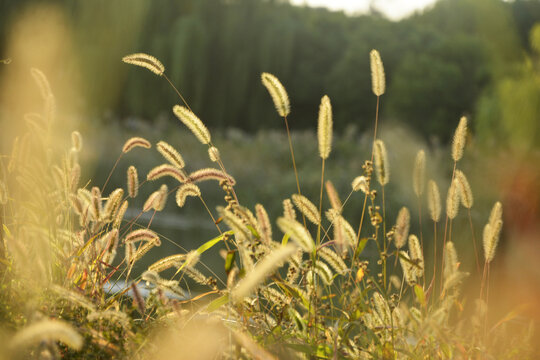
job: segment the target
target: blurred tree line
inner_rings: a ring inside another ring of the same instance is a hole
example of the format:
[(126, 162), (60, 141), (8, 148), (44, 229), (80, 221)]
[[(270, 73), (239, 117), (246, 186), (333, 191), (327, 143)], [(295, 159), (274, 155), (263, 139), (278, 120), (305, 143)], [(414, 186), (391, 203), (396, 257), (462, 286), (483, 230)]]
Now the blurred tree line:
[[(109, 119), (125, 118), (134, 115), (153, 120), (179, 100), (167, 85), (152, 74), (121, 63), (122, 55), (137, 52), (146, 52), (159, 58), (166, 66), (168, 75), (188, 100), (192, 108), (210, 126), (219, 127), (234, 126), (250, 131), (263, 128), (282, 127), (270, 99), (260, 82), (260, 72), (273, 72), (283, 83), (291, 96), (292, 111), (289, 123), (295, 128), (315, 127), (320, 98), (327, 93), (332, 100), (336, 130), (342, 130), (350, 123), (355, 123), (359, 132), (372, 126), (375, 100), (371, 93), (368, 51), (376, 47), (382, 55), (387, 75), (387, 94), (383, 97), (382, 116), (404, 122), (426, 137), (435, 136), (447, 142), (461, 114), (472, 115), (474, 126), (486, 134), (505, 138), (505, 130), (513, 120), (513, 109), (524, 113), (532, 127), (524, 129), (532, 144), (538, 143), (539, 94), (538, 66), (534, 66), (540, 46), (529, 39), (532, 27), (540, 20), (540, 2), (531, 0), (504, 2), (500, 0), (441, 0), (425, 11), (396, 22), (374, 12), (364, 15), (348, 16), (340, 12), (293, 6), (283, 0), (98, 0), (87, 1), (53, 0), (64, 9), (74, 29), (74, 38), (82, 70), (83, 100), (88, 112), (100, 118), (106, 112), (112, 113)], [(10, 20), (33, 0), (0, 1), (0, 36), (5, 39), (9, 30)], [(0, 56), (8, 55), (0, 42)], [(523, 110), (524, 96), (529, 108)], [(516, 89), (525, 81), (526, 88)]]

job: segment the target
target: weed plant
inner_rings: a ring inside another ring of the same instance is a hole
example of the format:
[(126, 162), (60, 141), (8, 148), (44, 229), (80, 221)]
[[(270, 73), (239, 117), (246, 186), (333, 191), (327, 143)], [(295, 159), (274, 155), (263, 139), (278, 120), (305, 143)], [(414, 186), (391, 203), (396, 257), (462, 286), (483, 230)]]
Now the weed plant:
[[(310, 199), (302, 193), (302, 182), (289, 130), (290, 106), (287, 91), (276, 77), (264, 72), (261, 78), (287, 131), (291, 165), (296, 184), (290, 198), (274, 200), (282, 204), (283, 213), (274, 223), (261, 203), (250, 209), (242, 205), (242, 189), (237, 189), (234, 174), (229, 173), (210, 132), (167, 77), (162, 62), (144, 53), (126, 56), (122, 61), (149, 69), (171, 85), (183, 104), (173, 106), (173, 113), (199, 140), (214, 166), (190, 171), (180, 152), (163, 140), (153, 144), (141, 136), (127, 139), (104, 185), (82, 181), (78, 157), (84, 146), (81, 134), (74, 130), (69, 151), (59, 150), (51, 140), (55, 117), (55, 98), (43, 72), (31, 69), (44, 101), (44, 112), (25, 115), (29, 131), (14, 141), (12, 153), (1, 158), (0, 207), (0, 245), (2, 358), (56, 358), (205, 359), (447, 359), (532, 358), (531, 327), (510, 328), (509, 320), (488, 321), (490, 269), (502, 227), (502, 203), (496, 202), (482, 232), (474, 227), (470, 211), (475, 198), (460, 165), (468, 134), (466, 117), (459, 119), (449, 160), (453, 165), (449, 188), (442, 193), (434, 179), (426, 179), (426, 150), (419, 151), (411, 173), (416, 203), (389, 210), (384, 193), (392, 172), (387, 152), (394, 150), (379, 138), (379, 111), (385, 91), (383, 63), (377, 50), (370, 52), (373, 92), (377, 103), (371, 153), (364, 154), (363, 173), (351, 175), (350, 193), (340, 195), (324, 173), (332, 151), (332, 104), (328, 95), (321, 98), (317, 132), (320, 163), (319, 196)], [(152, 229), (152, 220), (169, 202), (185, 208), (200, 201), (217, 235), (212, 239), (196, 239), (201, 245), (196, 250), (169, 255), (151, 264), (140, 276), (130, 276), (136, 263), (165, 239)], [(461, 216), (469, 217), (471, 249), (479, 282), (474, 302), (459, 289), (468, 274), (463, 271), (454, 244), (456, 233), (454, 218)], [(110, 189), (109, 179), (126, 153), (136, 152), (143, 156), (155, 147), (164, 161), (144, 175), (133, 165), (126, 171), (126, 188)], [(219, 246), (227, 279), (202, 273), (206, 250)], [(223, 193), (223, 204), (208, 204), (198, 184), (212, 180)], [(153, 189), (134, 219), (125, 220), (126, 211), (142, 186)], [(355, 202), (362, 212), (352, 219), (343, 217), (344, 209)], [(377, 260), (366, 258), (364, 251), (370, 243), (377, 249)], [(106, 292), (105, 288), (124, 279), (126, 285), (116, 292)], [(200, 293), (191, 292), (187, 278), (207, 289)], [(137, 222), (142, 213), (152, 214), (146, 227)], [(411, 222), (418, 222), (419, 234), (410, 234)], [(174, 188), (164, 184), (164, 178), (173, 178)], [(419, 218), (412, 217), (409, 207), (418, 209)], [(398, 213), (396, 220), (387, 214)]]

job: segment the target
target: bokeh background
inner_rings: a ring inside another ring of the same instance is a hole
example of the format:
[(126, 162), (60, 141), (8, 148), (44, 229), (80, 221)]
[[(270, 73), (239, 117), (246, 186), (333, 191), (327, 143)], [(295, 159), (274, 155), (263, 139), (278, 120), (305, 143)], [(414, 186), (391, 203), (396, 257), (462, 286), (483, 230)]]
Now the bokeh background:
[[(334, 148), (327, 165), (327, 175), (344, 198), (349, 192), (351, 179), (361, 174), (361, 164), (369, 157), (376, 99), (371, 92), (369, 50), (379, 49), (386, 69), (387, 93), (381, 98), (381, 133), (390, 153), (392, 177), (388, 190), (388, 219), (394, 219), (398, 209), (406, 204), (417, 217), (411, 175), (415, 153), (422, 148), (428, 153), (428, 175), (436, 180), (445, 195), (452, 169), (448, 145), (460, 117), (465, 114), (470, 120), (470, 135), (461, 167), (469, 177), (476, 199), (472, 214), (477, 240), (495, 200), (504, 204), (504, 229), (499, 251), (492, 268), (493, 291), (501, 314), (517, 308), (520, 316), (540, 318), (537, 306), (540, 296), (540, 224), (540, 2), (531, 0), (441, 0), (406, 16), (384, 14), (373, 0), (366, 12), (346, 12), (296, 5), (280, 0), (134, 0), (55, 1), (0, 0), (0, 59), (11, 59), (9, 64), (0, 64), (0, 153), (9, 153), (14, 136), (25, 130), (24, 113), (43, 110), (42, 100), (29, 72), (32, 66), (46, 73), (57, 98), (58, 118), (54, 128), (58, 144), (68, 149), (70, 131), (79, 130), (86, 141), (80, 161), (87, 186), (103, 185), (127, 138), (141, 135), (154, 143), (163, 139), (179, 149), (191, 170), (211, 166), (205, 149), (174, 117), (170, 108), (181, 101), (164, 80), (145, 70), (121, 63), (122, 56), (140, 51), (154, 55), (164, 63), (166, 72), (199, 117), (209, 126), (228, 171), (236, 177), (238, 197), (245, 206), (263, 203), (274, 220), (281, 213), (281, 201), (296, 191), (283, 124), (259, 78), (262, 71), (274, 73), (288, 89), (292, 106), (290, 120), (303, 191), (317, 199), (320, 172), (315, 131), (319, 100), (327, 93), (333, 104), (335, 129)], [(154, 217), (153, 226), (168, 240), (133, 272), (137, 276), (152, 259), (197, 246), (216, 235), (214, 226), (197, 201), (179, 210), (171, 199), (165, 210)], [(136, 165), (141, 176), (162, 161), (156, 151), (136, 151), (124, 157), (113, 174), (107, 190), (125, 186), (125, 172), (130, 164)], [(455, 221), (455, 241), (465, 269), (475, 268), (467, 217), (463, 215)], [(215, 184), (204, 184), (202, 189), (211, 208), (223, 204), (223, 194)], [(362, 199), (353, 197), (344, 212), (354, 225), (360, 216)], [(136, 217), (145, 197), (160, 186), (146, 183), (128, 216)], [(222, 277), (218, 248), (202, 260)], [(150, 220), (150, 213), (139, 218), (142, 224)]]

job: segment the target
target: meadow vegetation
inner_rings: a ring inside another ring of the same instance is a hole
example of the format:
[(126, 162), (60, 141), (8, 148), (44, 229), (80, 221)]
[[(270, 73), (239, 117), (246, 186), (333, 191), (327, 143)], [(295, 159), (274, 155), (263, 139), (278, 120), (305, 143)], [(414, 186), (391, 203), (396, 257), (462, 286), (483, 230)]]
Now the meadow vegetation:
[[(289, 195), (246, 204), (228, 161), (228, 149), (224, 149), (171, 82), (161, 61), (145, 53), (124, 56), (123, 62), (147, 69), (170, 84), (181, 102), (170, 109), (193, 138), (190, 148), (197, 144), (208, 160), (192, 164), (184, 159), (183, 152), (163, 140), (150, 141), (141, 133), (126, 140), (102, 185), (84, 177), (79, 159), (87, 149), (78, 130), (72, 133), (70, 149), (58, 148), (50, 136), (55, 126), (56, 99), (45, 74), (36, 68), (31, 70), (43, 100), (43, 112), (26, 114), (27, 132), (13, 141), (13, 150), (0, 160), (0, 320), (3, 327), (0, 340), (0, 359), (49, 358), (211, 359), (215, 358), (258, 359), (446, 359), (533, 358), (531, 323), (512, 323), (513, 316), (490, 318), (491, 267), (503, 225), (503, 204), (492, 198), (480, 224), (472, 219), (471, 211), (477, 204), (462, 164), (470, 137), (467, 117), (457, 119), (450, 153), (445, 156), (451, 170), (446, 179), (429, 169), (430, 149), (420, 149), (410, 161), (407, 180), (394, 179), (394, 142), (385, 142), (379, 111), (383, 105), (386, 86), (383, 62), (377, 50), (369, 52), (375, 118), (372, 134), (356, 156), (362, 165), (342, 172), (347, 188), (328, 180), (340, 169), (332, 155), (338, 145), (333, 136), (332, 99), (325, 95), (320, 101), (316, 135), (318, 147), (306, 151), (289, 132), (289, 122), (294, 121), (287, 91), (278, 78), (266, 72), (260, 78), (275, 106), (287, 136), (278, 137), (284, 149), (275, 150), (282, 167), (257, 178), (257, 184), (288, 190)], [(151, 224), (166, 207), (201, 208), (214, 236), (192, 240), (198, 245), (192, 250), (169, 253), (135, 273), (134, 268), (166, 240)], [(139, 158), (154, 151), (155, 165), (143, 171), (127, 161), (135, 152)], [(392, 199), (392, 183), (408, 183), (409, 200)], [(220, 262), (208, 268), (204, 257), (219, 248)], [(112, 173), (125, 170), (125, 184), (110, 183)], [(308, 187), (298, 168), (311, 161)], [(476, 281), (472, 291), (462, 291), (462, 284), (469, 277)], [(255, 156), (241, 166), (248, 173), (252, 162), (265, 161)], [(118, 291), (106, 291), (108, 284), (123, 284)], [(205, 196), (210, 186), (222, 199)], [(143, 214), (150, 214), (150, 221), (138, 221)], [(136, 216), (125, 216), (130, 208)]]

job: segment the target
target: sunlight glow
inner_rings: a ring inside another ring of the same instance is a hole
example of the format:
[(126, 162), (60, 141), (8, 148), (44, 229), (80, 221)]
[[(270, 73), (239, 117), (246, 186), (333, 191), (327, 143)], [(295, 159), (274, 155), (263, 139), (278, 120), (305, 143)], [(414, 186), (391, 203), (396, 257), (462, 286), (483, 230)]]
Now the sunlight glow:
[(349, 14), (359, 14), (367, 12), (371, 8), (380, 11), (390, 18), (396, 20), (398, 20), (426, 7), (433, 4), (437, 0), (291, 0), (292, 3), (298, 5), (305, 5), (313, 7), (325, 7), (332, 10), (342, 10)]

